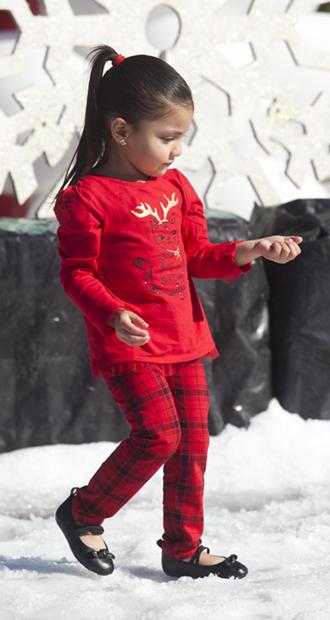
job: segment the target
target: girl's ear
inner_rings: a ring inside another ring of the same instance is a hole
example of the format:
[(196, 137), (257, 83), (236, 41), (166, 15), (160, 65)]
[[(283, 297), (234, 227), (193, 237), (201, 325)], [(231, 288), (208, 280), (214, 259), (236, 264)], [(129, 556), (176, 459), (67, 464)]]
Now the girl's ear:
[(108, 125), (110, 133), (112, 137), (116, 142), (120, 143), (121, 140), (126, 139), (131, 132), (131, 125), (122, 118), (118, 117), (109, 121), (108, 120)]

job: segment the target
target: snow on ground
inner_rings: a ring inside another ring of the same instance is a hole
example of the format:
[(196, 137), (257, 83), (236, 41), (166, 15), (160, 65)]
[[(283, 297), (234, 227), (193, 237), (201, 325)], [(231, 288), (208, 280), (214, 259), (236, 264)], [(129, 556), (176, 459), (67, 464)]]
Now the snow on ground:
[(115, 556), (115, 570), (110, 576), (99, 576), (87, 570), (76, 561), (54, 519), (55, 508), (69, 495), (71, 487), (84, 485), (116, 446), (115, 442), (34, 447), (0, 455), (0, 620), (82, 620), (96, 618), (107, 620), (191, 620), (217, 618), (230, 620), (330, 620), (330, 421), (304, 420), (297, 414), (287, 413), (274, 398), (267, 410), (253, 417), (249, 430), (228, 425), (220, 435), (211, 437), (205, 481), (205, 523), (203, 542), (214, 554), (225, 555), (234, 553), (250, 569), (246, 578), (225, 580), (215, 576), (195, 580), (188, 577), (173, 579), (163, 573), (160, 562), (161, 550), (155, 543), (162, 534), (162, 467), (147, 483), (113, 518), (104, 521), (104, 537)]

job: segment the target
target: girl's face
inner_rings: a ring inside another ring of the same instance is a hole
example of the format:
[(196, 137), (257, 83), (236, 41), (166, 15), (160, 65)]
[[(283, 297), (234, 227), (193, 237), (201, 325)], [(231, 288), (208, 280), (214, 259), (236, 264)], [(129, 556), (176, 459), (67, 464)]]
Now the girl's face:
[(194, 109), (190, 104), (185, 106), (180, 106), (172, 107), (166, 116), (153, 121), (140, 121), (138, 128), (133, 129), (132, 126), (124, 121), (124, 127), (118, 123), (117, 128), (122, 139), (124, 134), (127, 144), (122, 147), (119, 143), (121, 159), (125, 161), (126, 167), (131, 167), (146, 176), (160, 176), (165, 173), (170, 164), (174, 162), (175, 158), (181, 155), (182, 151), (181, 141), (186, 134), (192, 122)]

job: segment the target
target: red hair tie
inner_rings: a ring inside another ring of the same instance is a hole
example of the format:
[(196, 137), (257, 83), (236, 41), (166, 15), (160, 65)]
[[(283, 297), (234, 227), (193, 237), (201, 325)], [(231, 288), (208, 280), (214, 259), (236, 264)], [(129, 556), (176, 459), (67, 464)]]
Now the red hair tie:
[(120, 64), (123, 60), (125, 60), (126, 57), (120, 54), (116, 54), (118, 55), (113, 59), (112, 64), (113, 62), (113, 66), (114, 65)]

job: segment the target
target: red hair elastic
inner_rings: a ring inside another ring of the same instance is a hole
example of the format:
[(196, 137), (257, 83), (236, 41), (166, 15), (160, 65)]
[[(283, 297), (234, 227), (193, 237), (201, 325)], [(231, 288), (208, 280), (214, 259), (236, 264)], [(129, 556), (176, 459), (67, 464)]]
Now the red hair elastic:
[(120, 54), (116, 54), (118, 55), (112, 60), (113, 65), (116, 65), (122, 62), (126, 57)]

